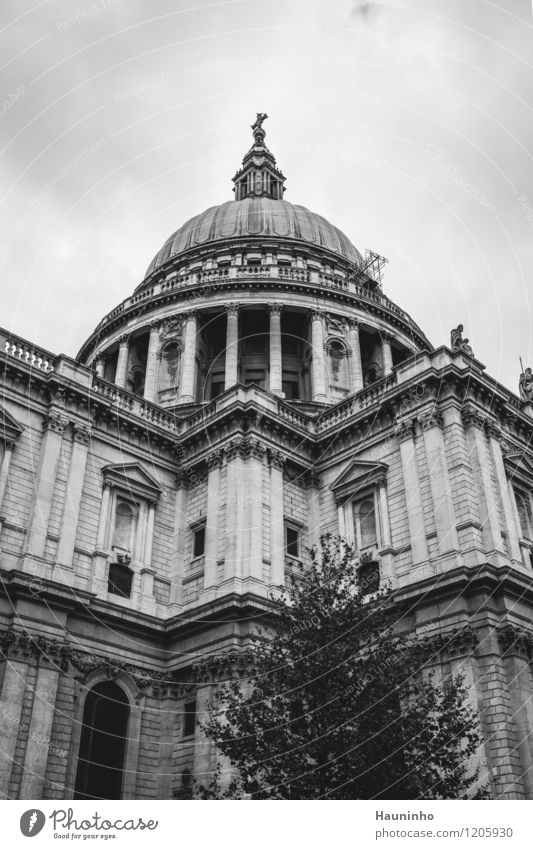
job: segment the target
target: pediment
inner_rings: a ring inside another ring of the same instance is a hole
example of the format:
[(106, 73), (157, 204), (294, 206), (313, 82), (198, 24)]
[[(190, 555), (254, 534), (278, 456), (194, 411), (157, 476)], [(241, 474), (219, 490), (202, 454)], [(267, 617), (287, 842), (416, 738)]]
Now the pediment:
[(505, 454), (504, 463), (508, 476), (512, 480), (521, 480), (525, 482), (533, 489), (533, 460), (529, 455), (518, 449), (514, 450), (514, 446), (510, 446)]
[(157, 500), (163, 490), (158, 481), (139, 463), (109, 465), (103, 468), (102, 473), (106, 482), (119, 487), (137, 495)]
[(355, 459), (348, 463), (346, 467), (330, 486), (337, 500), (344, 500), (360, 492), (369, 487), (375, 486), (383, 481), (387, 474), (388, 467), (385, 463), (366, 461)]
[(0, 405), (0, 440), (5, 442), (12, 441), (16, 441), (22, 433), (24, 429), (19, 423), (4, 407)]

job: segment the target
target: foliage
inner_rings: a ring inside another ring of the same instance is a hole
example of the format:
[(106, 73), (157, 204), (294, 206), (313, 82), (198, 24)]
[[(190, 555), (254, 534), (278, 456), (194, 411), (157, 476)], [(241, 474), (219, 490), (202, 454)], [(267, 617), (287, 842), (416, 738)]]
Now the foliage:
[(212, 798), (307, 799), (416, 799), (485, 798), (484, 789), (474, 790), (478, 776), (468, 763), (481, 744), (481, 735), (460, 676), (438, 684), (430, 670), (431, 662), (427, 647), (402, 628), (401, 614), (389, 586), (371, 592), (365, 587), (355, 551), (341, 539), (325, 535), (318, 549), (312, 549), (310, 567), (287, 587), (275, 602), (269, 633), (258, 638), (246, 677), (231, 677), (217, 690), (213, 711), (204, 723), (204, 730), (234, 768), (233, 779), (223, 787), (220, 770), (208, 787), (197, 787), (197, 796)]

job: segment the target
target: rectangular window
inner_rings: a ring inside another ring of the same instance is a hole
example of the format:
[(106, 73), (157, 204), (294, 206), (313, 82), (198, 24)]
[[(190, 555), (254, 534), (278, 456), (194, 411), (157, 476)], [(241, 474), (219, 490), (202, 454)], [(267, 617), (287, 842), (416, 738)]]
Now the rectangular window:
[(515, 488), (515, 495), (519, 517), (521, 533), (524, 539), (533, 541), (533, 514), (530, 493), (525, 490)]
[(204, 555), (205, 549), (205, 525), (203, 525), (198, 527), (193, 530), (193, 557), (195, 558)]
[(183, 736), (191, 736), (195, 734), (196, 718), (196, 699), (191, 701), (185, 702), (184, 706), (183, 721)]
[(287, 524), (286, 529), (286, 555), (296, 558), (299, 558), (300, 554), (300, 534), (299, 530)]
[(355, 544), (359, 550), (375, 546), (377, 545), (377, 525), (374, 492), (363, 498), (353, 503), (353, 513)]
[(380, 582), (380, 574), (379, 563), (375, 561), (371, 561), (361, 565), (358, 571), (359, 583), (362, 595), (365, 596), (378, 591)]
[(131, 596), (133, 573), (128, 567), (121, 564), (110, 564), (108, 576), (108, 592), (126, 598)]

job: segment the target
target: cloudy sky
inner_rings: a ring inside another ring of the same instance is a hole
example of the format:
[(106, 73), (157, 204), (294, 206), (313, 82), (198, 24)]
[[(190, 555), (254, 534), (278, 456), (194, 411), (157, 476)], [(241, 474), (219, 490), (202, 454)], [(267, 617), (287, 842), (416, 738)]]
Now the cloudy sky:
[(478, 357), (496, 378), (516, 390), (520, 357), (533, 366), (531, 311), (533, 212), (532, 174), (533, 30), (531, 0), (411, 0), (376, 3), (353, 0), (226, 0), (199, 3), (195, 0), (27, 0), (2, 0), (0, 15), (1, 96), (0, 143), (2, 317), (0, 325), (55, 352), (73, 355), (103, 315), (131, 293), (166, 237), (192, 214), (231, 198), (231, 179), (251, 141), (250, 126), (257, 111), (268, 112), (267, 141), (287, 179), (287, 199), (322, 213), (345, 232), (362, 252), (367, 247), (389, 257), (384, 286), (386, 293), (411, 313), (435, 345), (449, 342), (449, 329), (461, 321)]

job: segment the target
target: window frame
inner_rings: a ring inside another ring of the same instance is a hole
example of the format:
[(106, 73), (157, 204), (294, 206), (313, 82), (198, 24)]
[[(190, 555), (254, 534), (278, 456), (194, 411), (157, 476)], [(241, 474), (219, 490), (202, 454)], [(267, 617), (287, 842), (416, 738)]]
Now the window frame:
[[(191, 550), (190, 548), (191, 556), (191, 562), (194, 561), (199, 560), (205, 556), (206, 536), (206, 517), (190, 525), (191, 539)], [(203, 541), (202, 552), (199, 554), (195, 554), (196, 535), (200, 532), (203, 532)]]
[[(196, 733), (197, 707), (197, 699), (195, 698), (183, 702), (182, 723), (182, 738), (194, 738)], [(187, 724), (188, 720), (191, 721), (191, 716), (193, 726), (192, 731), (187, 731)], [(193, 710), (186, 710), (191, 705), (195, 706)]]
[[(284, 551), (285, 557), (289, 558), (291, 561), (301, 563), (302, 555), (302, 548), (303, 526), (299, 523), (291, 519), (284, 519)], [(288, 548), (288, 531), (294, 531), (297, 535), (297, 546), (298, 554), (296, 555), (289, 553)]]

